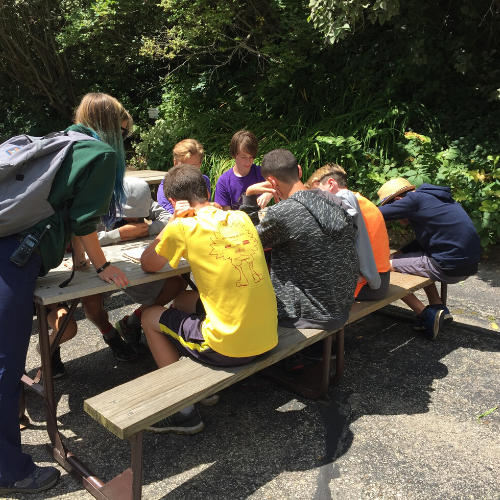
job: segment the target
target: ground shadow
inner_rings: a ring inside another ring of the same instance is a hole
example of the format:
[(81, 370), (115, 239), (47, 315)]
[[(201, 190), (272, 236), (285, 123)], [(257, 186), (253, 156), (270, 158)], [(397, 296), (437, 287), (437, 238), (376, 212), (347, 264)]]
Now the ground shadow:
[[(327, 400), (312, 402), (263, 380), (260, 386), (251, 390), (237, 385), (222, 391), (219, 405), (199, 408), (207, 428), (202, 433), (192, 436), (156, 435), (146, 434), (144, 441), (144, 498), (161, 499), (243, 499), (266, 487), (280, 474), (316, 470), (311, 498), (323, 498), (327, 493), (329, 480), (338, 472), (331, 464), (348, 450), (354, 438), (349, 425), (364, 415), (408, 415), (428, 412), (434, 382), (447, 376), (449, 370), (442, 360), (463, 351), (500, 352), (500, 334), (481, 328), (457, 323), (440, 336), (436, 342), (430, 342), (414, 332), (407, 321), (408, 313), (400, 309), (400, 318), (372, 315), (346, 328), (346, 373), (339, 386), (330, 389)], [(56, 390), (59, 399), (66, 399), (67, 410), (58, 416), (68, 448), (87, 463), (99, 477), (109, 480), (129, 466), (130, 448), (128, 443), (118, 439), (83, 412), (83, 400), (154, 369), (152, 358), (146, 355), (135, 363), (114, 365), (109, 363), (109, 353), (103, 350), (70, 361), (66, 366), (71, 377), (57, 382)], [(27, 410), (36, 421), (44, 421), (43, 406), (40, 399), (30, 394)], [(81, 488), (69, 476), (44, 498)], [(42, 446), (28, 447), (27, 451), (32, 452), (36, 458), (45, 453)], [(290, 498), (299, 486), (290, 481)], [(270, 497), (287, 497), (287, 492), (281, 491)]]

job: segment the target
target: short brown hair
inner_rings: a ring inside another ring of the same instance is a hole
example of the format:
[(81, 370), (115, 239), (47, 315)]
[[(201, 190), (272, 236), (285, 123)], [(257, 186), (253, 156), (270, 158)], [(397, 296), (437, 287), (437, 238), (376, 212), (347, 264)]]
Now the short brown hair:
[(167, 199), (183, 200), (187, 200), (191, 206), (195, 204), (200, 204), (208, 201), (208, 196), (207, 187), (203, 176), (198, 168), (192, 165), (186, 164), (180, 164), (170, 169), (165, 175), (164, 180), (164, 194)]
[(285, 149), (275, 149), (266, 154), (262, 160), (261, 171), (264, 178), (267, 178), (270, 174), (280, 181), (289, 184), (296, 182), (300, 178), (299, 175), (298, 163), (294, 155), (289, 151)]
[(239, 153), (243, 151), (247, 152), (254, 158), (256, 158), (258, 153), (258, 142), (256, 136), (252, 132), (245, 130), (240, 130), (234, 134), (231, 140), (230, 145), (230, 154), (233, 158)]
[(174, 161), (183, 163), (182, 162), (195, 155), (199, 155), (202, 162), (204, 154), (204, 149), (201, 143), (194, 139), (185, 139), (175, 144), (173, 151), (173, 155)]
[(305, 185), (309, 190), (314, 182), (319, 182), (320, 184), (324, 184), (328, 178), (332, 178), (336, 181), (340, 188), (347, 188), (347, 175), (344, 169), (340, 165), (332, 163), (327, 163), (322, 167), (315, 171), (310, 177), (305, 184)]

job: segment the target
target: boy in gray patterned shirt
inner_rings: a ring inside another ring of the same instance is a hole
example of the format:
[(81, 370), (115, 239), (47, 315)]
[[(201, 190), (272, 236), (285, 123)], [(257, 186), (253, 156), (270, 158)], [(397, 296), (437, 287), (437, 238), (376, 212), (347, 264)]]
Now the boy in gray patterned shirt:
[[(277, 298), (278, 312), (278, 324), (283, 327), (316, 328), (334, 331), (342, 327), (348, 319), (350, 308), (354, 301), (354, 292), (358, 276), (358, 264), (355, 247), (352, 217), (347, 213), (341, 199), (330, 193), (319, 190), (306, 190), (300, 179), (302, 172), (293, 154), (286, 149), (276, 149), (264, 156), (261, 169), (266, 182), (253, 185), (248, 188), (241, 207), (253, 220), (264, 248), (271, 247), (271, 278)], [(271, 193), (283, 200), (268, 209), (264, 219), (258, 224), (258, 207), (256, 197), (263, 193)]]

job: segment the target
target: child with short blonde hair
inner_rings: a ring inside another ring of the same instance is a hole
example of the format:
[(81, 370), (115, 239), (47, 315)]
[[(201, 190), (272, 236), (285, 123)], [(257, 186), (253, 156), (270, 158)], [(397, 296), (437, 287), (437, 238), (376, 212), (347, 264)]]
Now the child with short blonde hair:
[[(173, 160), (174, 166), (181, 164), (186, 164), (193, 165), (198, 168), (201, 168), (204, 156), (204, 149), (202, 144), (197, 140), (188, 138), (181, 141), (176, 144), (173, 149)], [(171, 203), (164, 195), (164, 179), (158, 188), (157, 201), (165, 210), (171, 214), (174, 214), (174, 209)], [(210, 180), (206, 175), (203, 175), (207, 188), (210, 202), (210, 191), (211, 187)]]

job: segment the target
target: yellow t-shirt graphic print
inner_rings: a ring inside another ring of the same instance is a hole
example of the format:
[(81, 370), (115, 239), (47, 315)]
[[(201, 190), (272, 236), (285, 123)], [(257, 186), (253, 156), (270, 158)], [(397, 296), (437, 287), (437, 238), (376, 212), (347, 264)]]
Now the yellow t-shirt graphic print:
[(176, 268), (181, 257), (185, 257), (190, 264), (206, 313), (206, 318), (202, 325), (202, 333), (209, 346), (218, 353), (232, 357), (244, 357), (257, 355), (272, 349), (277, 343), (277, 310), (275, 294), (271, 283), (259, 237), (249, 217), (241, 211), (222, 211), (211, 206), (200, 209), (195, 217), (177, 219), (168, 225), (155, 251), (168, 259), (172, 267)]
[[(255, 271), (253, 264), (256, 253), (262, 250), (258, 236), (256, 236), (242, 224), (233, 222), (221, 221), (212, 241), (212, 252), (209, 254), (225, 260), (230, 260), (232, 264), (239, 272), (239, 278), (236, 282), (237, 287), (249, 285), (248, 275), (249, 273), (256, 284), (263, 279), (263, 275)], [(243, 267), (245, 263), (248, 268), (245, 273)]]

